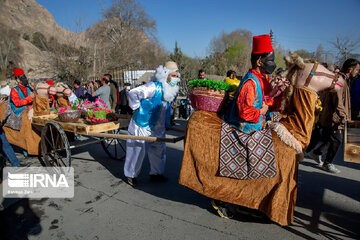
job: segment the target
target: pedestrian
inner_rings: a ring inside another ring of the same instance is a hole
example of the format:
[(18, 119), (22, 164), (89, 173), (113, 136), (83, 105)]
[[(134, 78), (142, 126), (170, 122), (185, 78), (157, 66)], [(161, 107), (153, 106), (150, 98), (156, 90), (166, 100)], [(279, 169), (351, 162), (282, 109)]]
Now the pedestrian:
[[(165, 128), (170, 126), (170, 114), (171, 104), (174, 100), (179, 90), (177, 85), (180, 80), (177, 64), (170, 61), (163, 66), (159, 66), (156, 70), (154, 77), (146, 84), (133, 89), (128, 93), (129, 105), (135, 111), (129, 125), (128, 132), (129, 135), (137, 136), (165, 138)], [(146, 142), (142, 140), (127, 140), (126, 151), (126, 158), (124, 168), (124, 173), (130, 186), (136, 187), (137, 181), (137, 176), (139, 175), (144, 158), (147, 153), (150, 163), (150, 181), (162, 182), (166, 182), (167, 178), (162, 174), (164, 174), (166, 158), (166, 145), (162, 142)]]
[(233, 70), (228, 70), (227, 72), (227, 76), (225, 80), (225, 82), (233, 86), (234, 87), (234, 91), (230, 92), (229, 94), (230, 96), (234, 96), (236, 92), (237, 88), (240, 84), (240, 79), (239, 81), (236, 77), (236, 72)]
[(119, 99), (119, 94), (118, 87), (116, 82), (112, 80), (112, 75), (110, 74), (104, 74), (104, 78), (105, 76), (107, 78), (109, 83), (108, 83), (110, 87), (110, 96), (109, 100), (110, 104), (109, 108), (112, 108), (110, 109), (115, 110), (117, 105), (118, 105)]
[[(111, 108), (110, 101), (110, 86), (108, 85), (109, 81), (108, 81), (107, 77), (103, 76), (102, 77), (99, 84), (98, 80), (94, 85), (91, 81), (89, 84), (89, 85), (91, 92), (91, 96), (93, 97), (97, 97), (105, 102), (107, 108)], [(95, 91), (94, 92), (94, 88), (97, 84), (99, 86), (97, 90)]]
[(180, 100), (179, 113), (179, 118), (187, 119), (187, 106), (186, 99), (182, 99)]
[[(332, 173), (340, 173), (340, 171), (333, 163), (335, 157), (343, 141), (345, 122), (351, 119), (350, 96), (349, 88), (350, 78), (356, 76), (360, 67), (359, 62), (355, 59), (347, 59), (344, 63), (341, 69), (340, 74), (345, 78), (345, 82), (341, 89), (337, 92), (325, 92), (321, 93), (320, 98), (323, 105), (323, 110), (320, 115), (319, 119), (319, 123), (322, 129), (322, 144), (308, 154), (321, 165), (323, 170)], [(326, 154), (325, 160), (322, 162), (321, 155)]]
[(123, 114), (132, 115), (133, 111), (130, 107), (129, 104), (128, 97), (128, 93), (131, 89), (131, 84), (129, 83), (124, 83), (124, 87), (120, 92), (120, 114)]
[(353, 79), (351, 88), (350, 92), (351, 96), (351, 116), (353, 120), (360, 120), (360, 74), (358, 74), (358, 76)]
[(81, 87), (81, 82), (78, 80), (76, 80), (73, 82), (73, 86), (75, 90), (75, 92), (74, 92), (77, 98), (84, 99), (84, 90), (82, 86)]
[(207, 80), (205, 72), (203, 69), (200, 69), (198, 72), (198, 79)]

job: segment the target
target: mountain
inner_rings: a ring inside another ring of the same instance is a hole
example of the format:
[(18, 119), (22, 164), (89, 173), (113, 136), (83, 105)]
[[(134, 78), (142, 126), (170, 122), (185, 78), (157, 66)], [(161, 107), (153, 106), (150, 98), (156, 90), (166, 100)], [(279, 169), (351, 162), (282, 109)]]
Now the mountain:
[[(133, 62), (137, 61), (140, 65), (144, 66), (144, 62), (154, 62), (154, 58), (158, 56), (162, 56), (166, 53), (146, 35), (142, 30), (122, 24), (122, 33), (127, 33), (122, 35), (121, 39), (127, 39), (116, 42), (108, 37), (114, 33), (114, 25), (120, 25), (120, 20), (116, 19), (104, 20), (99, 22), (85, 31), (77, 34), (61, 27), (56, 22), (52, 15), (43, 7), (34, 0), (0, 0), (0, 24), (19, 33), (19, 44), (22, 50), (19, 53), (19, 60), (15, 66), (23, 68), (29, 78), (49, 78), (60, 72), (58, 60), (66, 62), (68, 58), (74, 61), (85, 56), (80, 56), (83, 53), (87, 54), (85, 62), (87, 68), (91, 68), (92, 64), (92, 56), (97, 43), (97, 51), (103, 55), (105, 59), (97, 60), (103, 64), (103, 69), (106, 67), (115, 67), (115, 64), (123, 59)], [(64, 49), (68, 52), (73, 53), (70, 57), (65, 54), (56, 56), (58, 48)], [(116, 61), (108, 61), (116, 57), (110, 55), (105, 57), (105, 53), (110, 53), (112, 52), (123, 57)], [(128, 52), (117, 52), (114, 50), (119, 43), (122, 44), (121, 48), (117, 47), (117, 49), (128, 49)], [(74, 52), (78, 54), (78, 56), (74, 56)], [(96, 63), (98, 68), (99, 63)]]
[(0, 0), (0, 23), (19, 32), (21, 36), (19, 40), (20, 45), (23, 51), (20, 57), (19, 67), (22, 67), (30, 78), (45, 78), (53, 76), (55, 73), (55, 69), (49, 61), (49, 54), (46, 52), (39, 49), (30, 42), (22, 37), (28, 35), (31, 39), (32, 34), (36, 32), (41, 32), (46, 37), (54, 36), (60, 43), (66, 43), (67, 39), (74, 37), (76, 34), (61, 27), (56, 23), (52, 15), (42, 6), (33, 0)]

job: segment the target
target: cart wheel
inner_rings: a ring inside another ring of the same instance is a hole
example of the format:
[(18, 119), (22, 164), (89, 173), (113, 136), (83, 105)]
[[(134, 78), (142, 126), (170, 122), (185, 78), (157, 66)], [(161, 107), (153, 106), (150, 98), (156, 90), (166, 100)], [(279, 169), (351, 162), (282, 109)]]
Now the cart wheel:
[(71, 167), (71, 153), (69, 144), (68, 139), (65, 133), (58, 123), (47, 123), (43, 128), (41, 134), (41, 148), (42, 152), (43, 160), (46, 166), (51, 167)]
[[(124, 140), (117, 139), (113, 138), (105, 138), (101, 143), (102, 146), (104, 150), (108, 155), (111, 158), (117, 160), (122, 160), (125, 158), (126, 154), (126, 148), (125, 150), (126, 145), (126, 141)], [(119, 129), (115, 130), (109, 131), (109, 133), (114, 134), (119, 134), (121, 130), (122, 129)]]

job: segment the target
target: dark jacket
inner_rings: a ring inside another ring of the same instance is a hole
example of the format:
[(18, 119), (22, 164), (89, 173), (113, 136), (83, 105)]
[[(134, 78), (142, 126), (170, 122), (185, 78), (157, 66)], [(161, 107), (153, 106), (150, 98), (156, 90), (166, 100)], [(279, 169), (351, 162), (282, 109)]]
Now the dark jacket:
[(119, 95), (120, 101), (120, 105), (123, 106), (127, 106), (128, 104), (128, 92), (125, 87), (124, 89), (120, 91), (120, 97)]
[(323, 110), (320, 114), (319, 118), (319, 122), (322, 127), (337, 129), (344, 129), (345, 122), (351, 119), (350, 93), (349, 88), (349, 82), (347, 78), (342, 88), (337, 92), (320, 92), (320, 99), (322, 103)]

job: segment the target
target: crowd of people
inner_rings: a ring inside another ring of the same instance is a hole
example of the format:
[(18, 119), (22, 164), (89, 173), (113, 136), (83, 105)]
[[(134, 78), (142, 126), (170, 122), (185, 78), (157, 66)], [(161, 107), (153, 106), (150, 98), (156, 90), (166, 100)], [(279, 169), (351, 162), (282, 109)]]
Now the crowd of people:
[[(132, 89), (130, 84), (126, 82), (121, 90), (110, 74), (104, 74), (99, 80), (87, 82), (84, 86), (78, 79), (73, 82), (73, 97), (71, 101), (78, 99), (86, 99), (92, 101), (98, 98), (104, 101), (107, 107), (112, 109), (118, 113), (132, 115), (128, 129), (128, 135), (140, 137), (153, 137), (164, 138), (166, 128), (170, 127), (176, 99), (179, 91), (180, 72), (176, 63), (169, 61), (157, 68), (153, 77), (150, 81)], [(282, 94), (289, 85), (289, 81), (281, 75), (282, 69), (276, 71), (275, 56), (269, 35), (262, 35), (253, 37), (253, 47), (251, 57), (251, 67), (244, 77), (238, 76), (234, 70), (228, 70), (224, 81), (235, 87), (233, 91), (229, 93), (231, 97), (224, 112), (223, 119), (234, 128), (247, 134), (251, 134), (262, 129), (267, 120), (273, 120), (272, 114), (281, 112)], [(342, 76), (346, 81), (339, 92), (319, 92), (319, 100), (322, 104), (322, 110), (318, 114), (318, 120), (315, 126), (312, 139), (306, 153), (317, 161), (323, 169), (331, 173), (339, 173), (333, 162), (343, 140), (345, 120), (360, 119), (360, 80), (358, 76), (360, 65), (356, 59), (347, 59), (341, 69), (333, 68), (333, 72)], [(124, 171), (128, 184), (134, 187), (138, 184), (137, 179), (144, 159), (147, 154), (150, 164), (150, 181), (167, 182), (164, 172), (166, 160), (166, 143), (129, 139), (126, 146), (126, 156)], [(12, 112), (18, 117), (34, 101), (35, 89), (30, 84), (22, 69), (15, 69), (13, 74), (18, 84), (10, 91), (9, 102)], [(14, 167), (21, 166), (8, 141), (1, 127), (0, 132), (2, 153)], [(179, 117), (187, 120), (193, 111), (188, 96), (179, 100)], [(205, 70), (199, 70), (197, 78), (207, 80)], [(222, 206), (222, 202), (213, 202), (213, 206), (218, 210)], [(0, 97), (0, 105), (4, 103), (5, 97)], [(219, 215), (226, 216), (224, 211)]]

